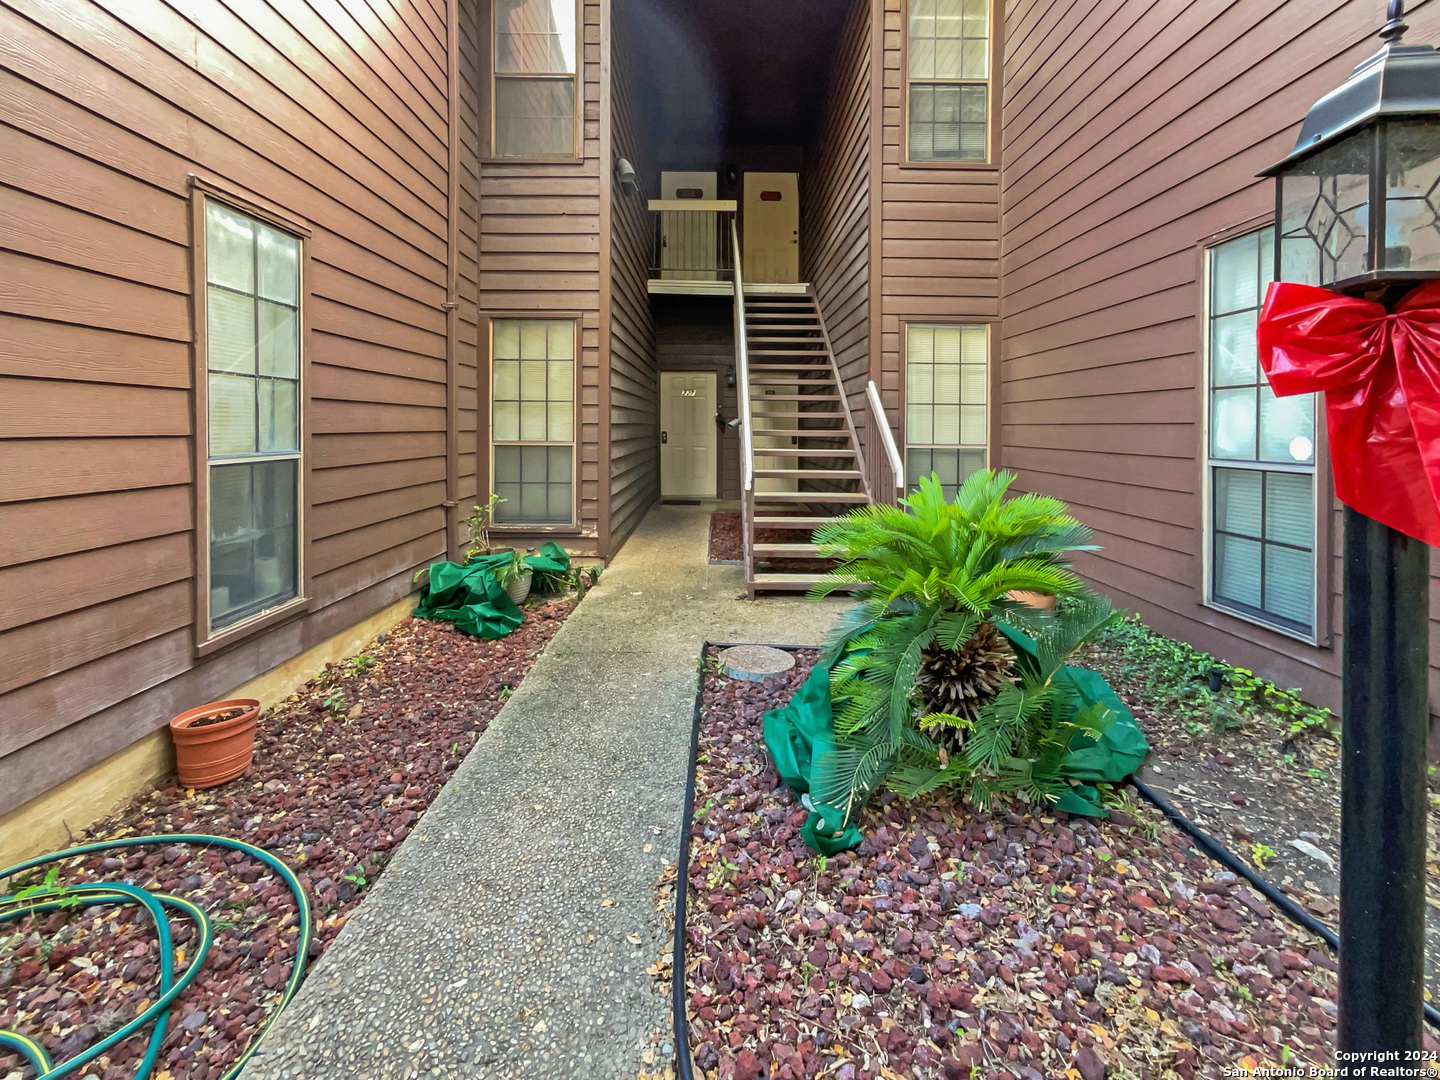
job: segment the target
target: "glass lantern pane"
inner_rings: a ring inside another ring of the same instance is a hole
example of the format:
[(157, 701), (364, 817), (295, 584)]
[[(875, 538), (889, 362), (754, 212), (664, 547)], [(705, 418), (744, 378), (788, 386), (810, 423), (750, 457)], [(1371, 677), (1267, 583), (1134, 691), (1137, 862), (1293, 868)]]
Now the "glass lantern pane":
[(1385, 128), (1386, 165), (1386, 200), (1384, 270), (1440, 270), (1440, 122), (1423, 122), (1408, 119), (1387, 124)]
[(1314, 267), (1319, 279), (1313, 283), (1325, 286), (1368, 273), (1369, 179), (1374, 132), (1368, 129), (1293, 165), (1280, 179), (1282, 224), (1281, 237), (1283, 264), (1302, 273)]

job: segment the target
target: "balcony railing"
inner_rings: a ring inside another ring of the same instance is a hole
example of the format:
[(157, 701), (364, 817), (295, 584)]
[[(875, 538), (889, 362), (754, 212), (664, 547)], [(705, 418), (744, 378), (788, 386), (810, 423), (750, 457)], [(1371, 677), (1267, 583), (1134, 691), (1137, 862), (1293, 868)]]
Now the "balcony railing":
[(649, 276), (652, 282), (697, 283), (693, 286), (677, 285), (675, 291), (706, 290), (706, 284), (724, 285), (727, 292), (734, 286), (734, 258), (731, 240), (737, 205), (734, 200), (652, 200), (649, 204), (654, 224), (654, 247)]

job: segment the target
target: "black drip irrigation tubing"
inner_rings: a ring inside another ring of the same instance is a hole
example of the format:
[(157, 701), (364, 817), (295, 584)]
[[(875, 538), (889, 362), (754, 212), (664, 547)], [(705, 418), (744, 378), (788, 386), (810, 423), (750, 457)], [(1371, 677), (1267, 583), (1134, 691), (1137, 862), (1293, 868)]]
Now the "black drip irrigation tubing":
[[(686, 998), (685, 943), (686, 905), (689, 883), (689, 844), (692, 820), (706, 658), (709, 648), (730, 648), (734, 643), (706, 642), (702, 645), (697, 666), (697, 683), (693, 713), (690, 753), (677, 867), (673, 967), (673, 1005), (676, 1058), (680, 1080), (694, 1080), (696, 1075), (689, 1044)], [(1144, 798), (1160, 809), (1173, 824), (1193, 839), (1203, 853), (1245, 879), (1285, 916), (1297, 925), (1321, 938), (1332, 951), (1338, 951), (1339, 942), (1335, 933), (1244, 863), (1235, 854), (1188, 818), (1136, 776), (1129, 780)], [(1424, 1007), (1426, 1022), (1440, 1031), (1440, 1010), (1427, 1002)], [(817, 646), (773, 645), (772, 647), (791, 652)]]
[[(1321, 938), (1332, 951), (1338, 952), (1339, 940), (1335, 933), (1300, 907), (1295, 901), (1257, 874), (1225, 846), (1178, 811), (1175, 807), (1136, 776), (1132, 776), (1128, 782), (1133, 784), (1142, 796), (1158, 808), (1179, 828), (1191, 837), (1205, 854), (1245, 879), (1265, 896), (1268, 901), (1293, 922)], [(1424, 1007), (1426, 1021), (1433, 1027), (1440, 1031), (1440, 1010), (1427, 1002)]]

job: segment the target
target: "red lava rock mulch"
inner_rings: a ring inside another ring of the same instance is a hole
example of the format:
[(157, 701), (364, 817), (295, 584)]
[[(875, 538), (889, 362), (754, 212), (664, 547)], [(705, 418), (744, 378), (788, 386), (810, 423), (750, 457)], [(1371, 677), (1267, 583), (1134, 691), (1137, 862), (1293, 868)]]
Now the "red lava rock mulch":
[(1148, 805), (1100, 822), (1044, 811), (982, 813), (935, 796), (907, 802), (885, 792), (860, 821), (866, 840), (857, 850), (824, 859), (808, 850), (798, 834), (807, 812), (779, 781), (763, 745), (762, 713), (786, 702), (814, 665), (814, 651), (800, 651), (794, 671), (761, 684), (729, 680), (706, 670), (692, 829), (687, 922), (687, 1011), (693, 1059), (709, 1080), (772, 1078), (987, 1078), (1220, 1077), (1226, 1064), (1279, 1064), (1288, 1045), (1290, 1063), (1323, 1063), (1330, 1057), (1334, 1024), (1334, 961), (1322, 944), (1289, 923), (1228, 872), (1200, 855)]
[[(334, 665), (260, 718), (254, 763), (243, 777), (214, 789), (190, 792), (171, 783), (137, 799), (77, 841), (182, 832), (224, 835), (264, 848), (293, 867), (307, 888), (316, 922), (311, 957), (320, 954), (489, 722), (576, 604), (571, 599), (526, 608), (524, 624), (505, 639), (485, 642), (460, 633), (448, 624), (407, 619), (358, 658)], [(242, 853), (177, 844), (160, 848), (118, 849), (113, 856), (71, 861), (60, 873), (61, 883), (123, 879), (148, 889), (178, 894), (202, 906), (216, 927), (204, 970), (174, 1006), (155, 1080), (215, 1080), (238, 1058), (278, 1001), (291, 970), (298, 938), (298, 920), (289, 889), (267, 867)], [(0, 925), (0, 1026), (28, 1034), (61, 1063), (136, 1017), (158, 993), (158, 957), (153, 928), (138, 907), (116, 905), (58, 912)], [(104, 1080), (131, 1080), (149, 1031), (122, 1042), (83, 1073)], [(185, 919), (173, 917), (177, 975), (192, 958), (184, 954), (195, 933)], [(16, 1056), (0, 1053), (0, 1076), (34, 1074)], [(7, 893), (25, 881), (0, 882)]]

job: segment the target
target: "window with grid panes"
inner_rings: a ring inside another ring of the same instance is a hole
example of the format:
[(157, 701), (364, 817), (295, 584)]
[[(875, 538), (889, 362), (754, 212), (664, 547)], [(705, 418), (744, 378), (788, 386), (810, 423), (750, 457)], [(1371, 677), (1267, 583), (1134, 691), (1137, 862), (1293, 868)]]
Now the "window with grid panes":
[(500, 524), (573, 524), (574, 489), (575, 323), (570, 320), (503, 320), (493, 322), (493, 385), (492, 394), (493, 490), (505, 500), (497, 506), (495, 521)]
[(907, 133), (908, 161), (986, 162), (989, 148), (990, 0), (910, 0), (908, 23)]
[(912, 491), (920, 478), (935, 473), (948, 499), (953, 497), (961, 484), (973, 473), (985, 468), (987, 431), (988, 329), (986, 325), (909, 324), (906, 329), (906, 473)]
[(212, 631), (231, 626), (299, 595), (300, 392), (300, 238), (209, 199), (205, 206), (205, 335), (208, 435), (209, 623)]
[(1315, 596), (1315, 466), (1314, 395), (1277, 398), (1270, 389), (1257, 358), (1256, 327), (1259, 310), (1273, 276), (1274, 229), (1269, 227), (1220, 244), (1209, 251), (1208, 268), (1210, 293), (1208, 327), (1210, 429), (1208, 435), (1211, 500), (1211, 602), (1305, 636), (1313, 633)]
[(492, 104), (493, 120), (492, 151), (495, 157), (575, 156), (576, 152), (577, 52), (576, 0), (493, 0), (494, 22)]

